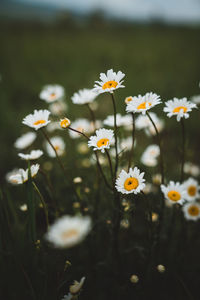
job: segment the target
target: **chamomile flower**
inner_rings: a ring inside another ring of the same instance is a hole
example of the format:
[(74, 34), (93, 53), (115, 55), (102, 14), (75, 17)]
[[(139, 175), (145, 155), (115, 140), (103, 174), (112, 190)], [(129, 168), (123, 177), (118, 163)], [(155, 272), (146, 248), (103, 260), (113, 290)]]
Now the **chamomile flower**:
[(186, 191), (185, 199), (189, 201), (193, 201), (200, 197), (200, 192), (199, 194), (200, 188), (200, 187), (197, 181), (197, 180), (194, 179), (190, 177), (190, 178), (183, 182), (183, 185)]
[[(65, 144), (62, 138), (58, 136), (54, 136), (56, 137), (52, 137), (50, 140), (56, 151), (58, 155), (59, 156), (63, 155), (65, 150)], [(46, 148), (47, 152), (50, 157), (56, 157), (55, 151), (53, 149), (47, 141), (46, 143)]]
[(88, 146), (93, 148), (94, 151), (99, 150), (103, 153), (105, 152), (105, 149), (109, 149), (111, 144), (113, 143), (113, 138), (114, 134), (113, 130), (110, 130), (102, 128), (103, 129), (96, 130), (96, 134), (95, 136), (91, 136), (88, 142)]
[(157, 105), (162, 102), (161, 101), (160, 96), (154, 93), (150, 92), (151, 93), (147, 93), (143, 96), (140, 95), (133, 97), (133, 100), (129, 102), (128, 103), (126, 107), (126, 112), (135, 112), (139, 113), (146, 114), (146, 111)]
[[(131, 126), (132, 122), (132, 118), (131, 115), (127, 115), (123, 116), (121, 114), (117, 113), (116, 116), (116, 123), (118, 127), (125, 126)], [(103, 122), (103, 124), (111, 127), (114, 127), (114, 117), (113, 115), (109, 115)]]
[(177, 117), (177, 121), (181, 121), (179, 120), (184, 117), (185, 119), (189, 118), (189, 112), (191, 112), (193, 108), (194, 108), (198, 107), (194, 103), (187, 101), (187, 98), (177, 99), (179, 98), (173, 98), (173, 100), (168, 100), (170, 101), (165, 102), (165, 106), (163, 110), (165, 112), (166, 112), (168, 117), (171, 118), (172, 116), (176, 116)]
[(62, 101), (57, 101), (59, 102), (55, 102), (49, 105), (49, 109), (53, 115), (58, 116), (62, 115), (66, 113), (68, 108), (66, 103)]
[(97, 96), (98, 94), (92, 89), (81, 89), (83, 90), (79, 90), (76, 94), (75, 92), (71, 99), (74, 104), (80, 104), (78, 105), (90, 103), (94, 101), (94, 100)]
[(182, 208), (184, 215), (187, 220), (191, 220), (195, 221), (199, 219), (200, 219), (200, 204), (196, 202), (192, 202), (190, 203), (186, 203)]
[(115, 186), (117, 190), (123, 194), (128, 194), (132, 193), (136, 194), (140, 192), (144, 189), (145, 185), (144, 183), (145, 181), (144, 176), (144, 172), (141, 173), (139, 169), (136, 167), (133, 168), (135, 169), (130, 168), (128, 174), (126, 171), (122, 170), (119, 175), (116, 181), (116, 185)]
[(124, 78), (125, 74), (120, 71), (117, 72), (117, 73), (112, 70), (114, 69), (109, 69), (106, 74), (104, 73), (100, 73), (100, 80), (102, 81), (95, 81), (94, 89), (93, 90), (99, 94), (101, 93), (108, 92), (113, 93), (113, 91), (119, 88), (124, 88), (124, 85), (122, 85), (123, 81), (121, 80)]
[(15, 141), (14, 146), (18, 149), (24, 149), (31, 145), (34, 141), (35, 140), (37, 135), (35, 134), (37, 133), (32, 132), (28, 132), (24, 134)]
[(195, 177), (199, 176), (200, 172), (200, 170), (199, 166), (196, 165), (190, 162), (185, 162), (184, 167), (184, 172), (191, 175)]
[[(156, 135), (156, 133), (155, 129), (153, 125), (149, 119), (146, 115), (139, 115), (136, 120), (135, 123), (135, 127), (139, 130), (144, 129), (146, 134), (149, 135), (149, 134), (154, 135)], [(155, 113), (154, 112), (150, 112), (149, 114), (157, 128), (158, 132), (161, 132), (164, 126), (164, 124), (163, 120), (159, 119)]]
[(61, 119), (60, 122), (60, 127), (64, 129), (65, 129), (70, 126), (71, 122), (68, 118), (63, 118), (65, 119)]
[[(29, 170), (28, 169), (24, 170), (25, 169), (19, 169), (15, 174), (10, 176), (8, 179), (9, 182), (13, 184), (21, 184), (25, 183), (28, 179), (29, 174)], [(40, 164), (34, 164), (36, 165), (31, 165), (30, 169), (30, 173), (32, 178), (35, 177), (38, 172), (40, 166), (38, 165)]]
[(183, 185), (178, 182), (176, 183), (172, 181), (171, 180), (167, 186), (166, 186), (162, 184), (161, 186), (161, 190), (163, 193), (165, 197), (168, 202), (169, 203), (174, 204), (178, 203), (182, 205), (185, 201), (185, 198), (186, 192), (183, 186)]
[(37, 159), (43, 155), (43, 151), (41, 150), (33, 150), (29, 153), (31, 154), (28, 154), (18, 153), (18, 155), (21, 159), (26, 160), (33, 160)]
[(131, 96), (127, 96), (129, 97), (126, 97), (124, 101), (125, 101), (126, 105), (127, 104), (133, 100), (133, 97)]
[(49, 230), (46, 235), (46, 239), (50, 242), (56, 247), (61, 248), (69, 248), (74, 246), (82, 242), (87, 235), (91, 229), (91, 221), (90, 217), (82, 217), (74, 216), (76, 217), (66, 215), (56, 220), (54, 224), (50, 226)]
[(42, 90), (39, 95), (40, 99), (46, 101), (47, 103), (51, 103), (57, 100), (59, 100), (63, 98), (65, 93), (64, 90), (65, 89), (61, 86), (56, 84), (52, 85), (48, 85), (44, 86)]
[(73, 300), (74, 297), (73, 296), (71, 293), (66, 294), (68, 295), (64, 295), (64, 297), (60, 300)]
[(156, 145), (149, 145), (143, 153), (141, 158), (141, 162), (145, 165), (151, 167), (153, 167), (157, 165), (157, 158), (160, 154), (160, 150), (158, 146)]
[[(82, 132), (86, 134), (91, 133), (93, 130), (92, 122), (90, 122), (86, 119), (81, 118), (79, 119), (75, 120), (77, 121), (72, 122), (70, 127), (80, 132)], [(69, 129), (69, 133), (70, 137), (75, 139), (81, 137), (81, 134), (78, 133), (70, 130)]]
[(30, 114), (23, 119), (22, 123), (37, 130), (41, 128), (46, 126), (46, 125), (51, 122), (48, 120), (50, 113), (48, 110), (34, 110), (34, 113), (32, 114)]
[(59, 123), (56, 121), (52, 121), (54, 122), (51, 122), (47, 125), (46, 130), (51, 133), (52, 132), (54, 132), (56, 130), (60, 130), (61, 129)]

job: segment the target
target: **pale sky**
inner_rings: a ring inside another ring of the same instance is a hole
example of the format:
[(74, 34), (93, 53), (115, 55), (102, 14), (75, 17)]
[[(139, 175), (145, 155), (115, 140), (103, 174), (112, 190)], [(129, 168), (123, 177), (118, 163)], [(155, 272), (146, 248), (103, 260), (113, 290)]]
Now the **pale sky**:
[(19, 2), (30, 3), (49, 4), (59, 8), (66, 8), (84, 12), (89, 12), (93, 10), (100, 9), (106, 13), (118, 17), (132, 19), (141, 19), (147, 20), (155, 17), (174, 22), (200, 22), (200, 0), (14, 0)]

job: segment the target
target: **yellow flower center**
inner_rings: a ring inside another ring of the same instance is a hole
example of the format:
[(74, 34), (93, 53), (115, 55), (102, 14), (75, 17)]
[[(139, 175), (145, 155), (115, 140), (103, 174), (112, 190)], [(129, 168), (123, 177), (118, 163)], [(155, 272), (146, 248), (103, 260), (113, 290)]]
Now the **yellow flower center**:
[(195, 196), (197, 191), (197, 190), (196, 186), (191, 185), (191, 186), (188, 187), (188, 191), (187, 189), (189, 195), (191, 196)]
[(51, 93), (50, 96), (51, 99), (53, 99), (57, 96), (56, 95), (55, 93)]
[(124, 188), (128, 191), (130, 191), (137, 188), (139, 184), (138, 180), (137, 179), (133, 177), (130, 177), (126, 179), (124, 183)]
[(169, 191), (167, 195), (170, 199), (172, 201), (176, 202), (180, 200), (181, 198), (181, 196), (179, 192), (175, 191), (171, 190), (173, 191)]
[(188, 214), (192, 216), (198, 216), (200, 212), (198, 207), (194, 205), (193, 205), (189, 207), (188, 210)]
[(62, 239), (65, 240), (69, 238), (73, 238), (73, 237), (77, 236), (78, 232), (76, 229), (70, 229), (72, 230), (67, 230), (62, 233), (61, 236)]
[(126, 104), (132, 101), (133, 98), (130, 96), (131, 97), (127, 97), (125, 100), (125, 102)]
[(113, 81), (108, 81), (105, 83), (104, 84), (102, 87), (104, 90), (107, 89), (112, 88), (116, 88), (118, 84), (116, 81), (112, 80)]
[(60, 148), (58, 145), (55, 145), (54, 147), (57, 152)]
[(67, 118), (60, 121), (60, 126), (63, 128), (67, 128), (70, 124), (70, 120), (68, 120)]
[(97, 146), (100, 147), (108, 145), (109, 141), (110, 140), (106, 138), (102, 138), (104, 139), (100, 139), (97, 143)]
[(44, 120), (39, 120), (35, 122), (34, 123), (33, 125), (45, 124), (47, 122)]
[(149, 102), (144, 102), (140, 104), (137, 108), (138, 110), (142, 109), (146, 109), (146, 104), (148, 103), (150, 107), (151, 105), (151, 103)]
[(178, 106), (180, 107), (176, 107), (173, 111), (175, 113), (179, 113), (181, 109), (182, 111), (183, 109), (184, 113), (187, 112), (187, 108), (183, 106)]

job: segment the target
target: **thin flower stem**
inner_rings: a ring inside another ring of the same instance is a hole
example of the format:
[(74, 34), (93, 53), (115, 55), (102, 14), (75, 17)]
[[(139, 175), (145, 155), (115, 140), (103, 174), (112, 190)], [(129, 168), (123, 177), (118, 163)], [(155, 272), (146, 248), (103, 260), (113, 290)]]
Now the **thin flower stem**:
[(116, 158), (115, 167), (115, 178), (116, 180), (116, 176), (118, 168), (118, 144), (117, 133), (117, 129), (116, 114), (117, 116), (116, 106), (115, 102), (114, 93), (111, 93), (112, 103), (113, 103), (114, 117), (114, 129), (115, 145)]
[(183, 118), (181, 118), (181, 122), (182, 138), (182, 153), (181, 168), (181, 172), (180, 181), (182, 182), (184, 179), (184, 170), (185, 154), (185, 127)]
[[(106, 185), (109, 189), (113, 189), (112, 188), (108, 182), (104, 174), (100, 164), (98, 156), (96, 152), (94, 152), (96, 157), (97, 163), (98, 168), (103, 178)], [(89, 139), (89, 137), (82, 132), (81, 132), (70, 127), (67, 127), (68, 129), (78, 133), (85, 137), (88, 141)]]
[(33, 186), (35, 190), (39, 196), (40, 199), (44, 210), (46, 222), (47, 228), (47, 231), (49, 227), (48, 212), (47, 206), (43, 197), (34, 181), (32, 181)]
[(41, 131), (49, 144), (52, 148), (55, 153), (57, 160), (65, 176), (67, 177), (66, 171), (61, 161), (55, 148), (51, 142), (47, 134), (43, 129), (42, 127), (41, 130)]
[(98, 156), (96, 152), (95, 153), (96, 158), (97, 162), (97, 165), (100, 172), (102, 176), (106, 186), (110, 189), (112, 190), (112, 188), (108, 182), (105, 176), (105, 174), (104, 174), (100, 164)]
[(163, 156), (161, 144), (160, 136), (157, 128), (155, 124), (148, 111), (146, 111), (146, 113), (154, 128), (156, 132), (157, 138), (157, 142), (160, 149), (160, 164), (161, 180), (162, 184), (164, 184), (164, 167)]
[(95, 131), (96, 127), (95, 126), (95, 120), (96, 122), (94, 112), (90, 106), (88, 102), (86, 105), (89, 111), (93, 125)]
[(132, 122), (133, 126), (132, 133), (132, 145), (129, 158), (128, 171), (129, 171), (130, 166), (131, 168), (131, 163), (133, 155), (134, 148), (135, 136), (135, 117), (133, 112), (132, 114)]
[(89, 137), (82, 132), (77, 130), (70, 127), (67, 127), (68, 129), (77, 133), (81, 135), (82, 135), (89, 140)]
[(110, 155), (107, 149), (105, 149), (106, 154), (109, 162), (110, 171), (111, 173), (111, 177), (113, 185), (113, 191), (114, 189), (114, 176), (113, 172), (112, 163), (110, 156)]
[(148, 214), (148, 218), (150, 225), (149, 227), (150, 231), (150, 241), (152, 238), (152, 229), (153, 225), (152, 218), (152, 213), (151, 206), (149, 202), (149, 200), (146, 195), (142, 190), (141, 193), (144, 197), (147, 203)]

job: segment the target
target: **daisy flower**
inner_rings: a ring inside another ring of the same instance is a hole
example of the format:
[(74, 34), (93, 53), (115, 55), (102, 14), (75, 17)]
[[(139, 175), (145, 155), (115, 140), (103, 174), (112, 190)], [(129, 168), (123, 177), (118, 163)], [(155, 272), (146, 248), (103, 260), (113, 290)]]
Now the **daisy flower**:
[(127, 96), (129, 97), (126, 97), (124, 101), (125, 101), (126, 105), (127, 104), (133, 100), (133, 97), (131, 96)]
[(183, 185), (186, 191), (185, 199), (189, 201), (193, 201), (198, 198), (200, 197), (200, 192), (199, 194), (200, 187), (197, 181), (197, 180), (194, 179), (190, 177), (190, 178), (183, 182)]
[(126, 171), (122, 170), (119, 175), (116, 181), (116, 185), (115, 186), (118, 192), (120, 192), (123, 194), (128, 194), (132, 193), (136, 194), (143, 190), (145, 186), (144, 182), (145, 182), (144, 176), (144, 172), (140, 173), (140, 170), (136, 167), (133, 168), (135, 169), (130, 168), (128, 174)]
[(24, 134), (15, 141), (14, 146), (18, 149), (24, 149), (31, 145), (36, 138), (37, 134), (33, 132), (29, 132), (25, 134)]
[(39, 150), (33, 150), (29, 153), (31, 154), (28, 154), (18, 153), (18, 155), (21, 159), (26, 160), (33, 160), (37, 159), (43, 155), (43, 151)]
[[(70, 127), (80, 132), (86, 133), (87, 134), (92, 132), (93, 131), (93, 127), (91, 121), (90, 123), (87, 119), (81, 118), (79, 119), (75, 120), (77, 121), (72, 122)], [(77, 133), (73, 131), (69, 130), (69, 134), (71, 138), (76, 138), (74, 139), (81, 137), (81, 134)]]
[(193, 108), (197, 108), (196, 104), (195, 104), (191, 102), (187, 101), (187, 98), (177, 99), (179, 98), (173, 98), (173, 100), (168, 100), (170, 101), (165, 102), (165, 106), (163, 110), (165, 112), (166, 112), (168, 117), (171, 118), (172, 116), (176, 116), (177, 117), (177, 121), (181, 121), (179, 120), (184, 117), (185, 119), (189, 118), (189, 112), (191, 112)]
[(114, 69), (109, 69), (106, 74), (104, 73), (100, 73), (100, 80), (102, 81), (95, 81), (94, 89), (93, 90), (99, 94), (101, 93), (108, 92), (113, 93), (113, 91), (119, 88), (124, 88), (124, 85), (122, 85), (123, 81), (121, 80), (124, 78), (125, 74), (120, 71), (117, 72), (117, 73), (112, 70)]
[(135, 112), (139, 113), (146, 114), (146, 111), (157, 105), (162, 102), (161, 101), (160, 96), (154, 93), (150, 92), (151, 93), (147, 93), (143, 96), (140, 95), (133, 97), (133, 100), (129, 102), (128, 103), (126, 107), (126, 112)]
[[(154, 127), (152, 123), (146, 115), (140, 115), (136, 118), (135, 123), (135, 127), (139, 130), (144, 129), (146, 134), (149, 135), (149, 133), (153, 135), (156, 135), (156, 132)], [(158, 132), (161, 132), (164, 126), (164, 124), (163, 120), (159, 119), (155, 113), (154, 112), (150, 112), (149, 114), (157, 128)]]
[(78, 105), (90, 103), (94, 101), (94, 100), (97, 96), (98, 94), (92, 89), (81, 89), (83, 90), (79, 90), (76, 94), (75, 92), (71, 99), (74, 104), (80, 104)]
[(110, 130), (102, 128), (103, 129), (96, 130), (96, 136), (91, 136), (88, 142), (88, 146), (93, 148), (94, 151), (99, 150), (103, 153), (105, 152), (105, 149), (109, 149), (111, 144), (112, 144), (113, 140), (114, 133), (113, 130)]
[(176, 183), (172, 181), (171, 180), (167, 186), (166, 186), (162, 184), (161, 186), (161, 190), (163, 193), (165, 197), (168, 202), (168, 203), (175, 204), (177, 203), (182, 204), (185, 202), (185, 198), (186, 192), (183, 186), (183, 185), (178, 182)]
[[(58, 136), (54, 136), (56, 137), (52, 137), (50, 140), (56, 151), (58, 155), (59, 156), (63, 155), (65, 150), (65, 144), (62, 138)], [(56, 157), (55, 151), (54, 151), (51, 146), (47, 141), (46, 144), (46, 148), (47, 152), (50, 157)]]
[(199, 176), (200, 172), (200, 170), (199, 166), (196, 165), (190, 162), (186, 162), (184, 165), (184, 172), (191, 175), (196, 177)]
[(193, 203), (186, 203), (182, 208), (184, 215), (187, 220), (191, 220), (195, 221), (199, 219), (200, 219), (200, 204), (196, 202), (191, 202)]
[(41, 128), (46, 126), (46, 125), (51, 122), (48, 120), (50, 112), (47, 110), (34, 110), (34, 113), (32, 114), (30, 114), (23, 119), (22, 123), (37, 130)]
[[(125, 126), (131, 126), (132, 122), (132, 118), (131, 115), (127, 115), (123, 116), (121, 114), (117, 113), (116, 116), (116, 123), (118, 127)], [(109, 115), (103, 122), (103, 124), (111, 127), (114, 127), (114, 117), (113, 115)]]
[(59, 102), (55, 102), (49, 105), (49, 109), (52, 114), (56, 116), (59, 116), (66, 113), (67, 109), (68, 108), (66, 103), (62, 101), (57, 101)]
[(64, 129), (65, 129), (70, 126), (71, 122), (68, 118), (63, 118), (65, 119), (61, 119), (60, 122), (60, 127)]
[(76, 217), (65, 215), (57, 220), (54, 224), (50, 226), (49, 230), (46, 235), (46, 239), (50, 242), (56, 247), (61, 248), (69, 248), (74, 246), (82, 242), (87, 235), (91, 229), (91, 221), (90, 217), (82, 217), (74, 216)]
[[(8, 179), (9, 182), (13, 184), (22, 184), (26, 182), (27, 180), (28, 182), (28, 177), (29, 171), (28, 169), (24, 170), (25, 169), (19, 169), (15, 174), (10, 176)], [(38, 172), (40, 166), (38, 165), (40, 164), (35, 164), (30, 167), (30, 171), (32, 179), (34, 177), (35, 177)]]
[(141, 158), (141, 162), (145, 165), (151, 167), (153, 167), (157, 165), (157, 158), (160, 154), (160, 150), (158, 146), (156, 145), (149, 145), (143, 153)]
[(48, 85), (44, 86), (42, 90), (39, 95), (40, 99), (46, 101), (47, 103), (51, 103), (57, 100), (59, 100), (63, 98), (65, 93), (64, 90), (65, 89), (61, 86), (56, 84), (52, 85)]
[(74, 296), (70, 293), (66, 294), (68, 295), (64, 295), (64, 297), (60, 300), (73, 300)]
[(56, 121), (52, 121), (54, 122), (51, 122), (47, 125), (46, 130), (51, 133), (52, 132), (56, 130), (60, 130), (61, 129), (59, 123)]

